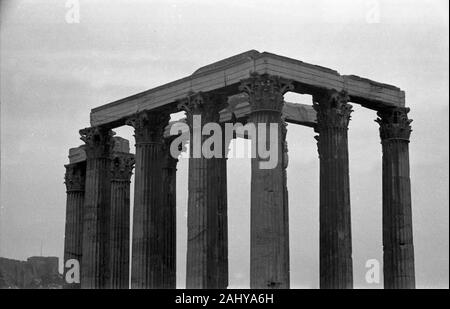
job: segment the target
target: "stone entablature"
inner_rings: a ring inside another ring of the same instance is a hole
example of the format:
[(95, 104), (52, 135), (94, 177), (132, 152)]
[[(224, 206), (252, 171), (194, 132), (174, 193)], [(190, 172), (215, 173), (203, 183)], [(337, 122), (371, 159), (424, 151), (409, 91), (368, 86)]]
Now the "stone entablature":
[(266, 74), (292, 80), (294, 87), (291, 91), (303, 94), (313, 94), (326, 89), (347, 92), (352, 102), (373, 109), (378, 109), (384, 107), (403, 107), (405, 103), (404, 91), (394, 86), (373, 81), (353, 75), (340, 75), (337, 71), (270, 53), (252, 50), (209, 65), (198, 70), (192, 75), (102, 106), (95, 108), (91, 111), (91, 126), (111, 124), (122, 125), (125, 119), (138, 111), (156, 109), (166, 105), (176, 107), (177, 102), (187, 97), (190, 93), (220, 91), (229, 96), (239, 94), (238, 88), (242, 79), (250, 78), (253, 73)]

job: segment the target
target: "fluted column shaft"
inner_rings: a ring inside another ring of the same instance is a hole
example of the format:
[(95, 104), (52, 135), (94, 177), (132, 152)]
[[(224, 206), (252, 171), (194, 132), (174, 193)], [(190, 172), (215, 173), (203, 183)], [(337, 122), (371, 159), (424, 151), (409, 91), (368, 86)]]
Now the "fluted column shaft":
[(85, 148), (87, 159), (86, 176), (83, 230), (83, 254), (81, 270), (81, 288), (108, 288), (110, 281), (109, 256), (110, 202), (110, 172), (111, 162), (110, 153), (113, 143), (112, 139), (113, 131), (97, 127), (84, 129), (80, 131), (81, 139), (86, 143)]
[[(190, 128), (190, 152), (188, 189), (189, 193), (188, 200), (188, 233), (186, 288), (224, 288), (228, 287), (227, 226), (226, 185), (226, 160), (221, 149), (219, 157), (205, 158), (202, 152), (195, 154), (194, 147), (201, 149), (201, 145), (209, 136), (203, 134), (199, 140), (195, 139), (194, 135), (200, 136), (203, 125), (209, 122), (219, 123), (219, 111), (225, 106), (226, 98), (219, 95), (199, 93), (191, 96), (181, 106), (187, 113), (187, 117)], [(200, 123), (194, 124), (194, 116), (201, 116)], [(219, 147), (224, 147), (223, 142)], [(220, 141), (224, 141), (221, 136)]]
[[(285, 126), (281, 118), (281, 113), (284, 101), (283, 97), (284, 93), (293, 87), (290, 81), (272, 76), (255, 74), (250, 78), (242, 82), (240, 89), (248, 94), (251, 108), (249, 121), (257, 127), (256, 136), (252, 136), (253, 142), (252, 147), (256, 147), (255, 151), (256, 157), (252, 158), (251, 165), (252, 170), (251, 177), (251, 240), (250, 263), (250, 288), (289, 288), (290, 284), (288, 201), (287, 197), (284, 150), (285, 144)], [(260, 144), (266, 142), (265, 149), (276, 147), (277, 156), (275, 165), (271, 167), (263, 167), (262, 163), (269, 160), (261, 157), (259, 152)], [(270, 124), (275, 124), (277, 131), (276, 140), (271, 140)], [(265, 128), (265, 137), (260, 130), (262, 124)]]
[(316, 138), (318, 142), (318, 149), (320, 161), (320, 288), (332, 288), (336, 289), (353, 288), (352, 259), (351, 224), (350, 201), (349, 173), (348, 140), (347, 133), (352, 107), (348, 103), (348, 97), (345, 92), (330, 91), (314, 98), (314, 107), (317, 112), (317, 124), (316, 131), (320, 134)]
[(161, 225), (162, 235), (164, 235), (163, 241), (160, 248), (162, 256), (161, 279), (161, 287), (167, 289), (176, 289), (176, 175), (178, 159), (173, 157), (170, 152), (170, 144), (173, 138), (167, 138), (164, 142), (163, 153), (162, 172), (162, 176), (161, 180), (164, 190), (162, 194), (161, 217), (164, 218)]
[(163, 135), (164, 127), (168, 124), (169, 114), (164, 112), (148, 112), (144, 111), (131, 118), (127, 123), (135, 128), (136, 149), (135, 162), (135, 189), (133, 223), (132, 265), (131, 284), (132, 288), (163, 288), (163, 265), (166, 258), (163, 248), (165, 240), (170, 236), (165, 234), (164, 226), (167, 220), (173, 219), (163, 217), (162, 204), (163, 197), (167, 189), (162, 186)]
[[(67, 270), (65, 264), (69, 259), (76, 259), (81, 267), (82, 253), (83, 231), (83, 215), (85, 191), (86, 162), (81, 162), (79, 163), (66, 165), (65, 183), (67, 189), (66, 212), (65, 232), (64, 251), (64, 269), (63, 278), (65, 278)], [(72, 289), (76, 289), (80, 288), (80, 283), (69, 283), (65, 282), (64, 288)]]
[(110, 252), (111, 288), (116, 289), (127, 289), (129, 286), (129, 259), (130, 217), (130, 179), (134, 162), (134, 158), (132, 154), (122, 153), (116, 153), (112, 161), (111, 172), (111, 215), (110, 220), (111, 224), (110, 239)]
[(388, 289), (415, 288), (414, 250), (413, 243), (411, 200), (411, 192), (409, 158), (409, 141), (411, 130), (410, 121), (407, 116), (409, 109), (402, 108), (384, 110), (379, 112), (377, 121), (380, 125), (380, 134), (383, 154), (382, 163), (383, 220), (383, 259), (384, 287)]
[(217, 194), (217, 199), (219, 202), (218, 215), (217, 219), (218, 231), (218, 279), (217, 286), (220, 288), (224, 288), (228, 287), (229, 279), (228, 268), (228, 210), (227, 187), (227, 161), (228, 145), (224, 141), (223, 148), (224, 146), (223, 158), (214, 159), (217, 161), (217, 169), (219, 184), (219, 188)]

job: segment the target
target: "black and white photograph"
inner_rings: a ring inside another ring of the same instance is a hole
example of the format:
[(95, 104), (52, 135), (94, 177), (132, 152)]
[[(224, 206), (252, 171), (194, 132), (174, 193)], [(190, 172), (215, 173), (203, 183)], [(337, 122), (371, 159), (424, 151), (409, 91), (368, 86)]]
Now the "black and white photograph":
[(281, 304), (297, 290), (449, 289), (449, 2), (445, 0), (0, 0), (0, 289), (61, 289), (68, 290), (95, 289), (144, 289), (167, 304), (194, 304), (205, 307), (216, 304)]

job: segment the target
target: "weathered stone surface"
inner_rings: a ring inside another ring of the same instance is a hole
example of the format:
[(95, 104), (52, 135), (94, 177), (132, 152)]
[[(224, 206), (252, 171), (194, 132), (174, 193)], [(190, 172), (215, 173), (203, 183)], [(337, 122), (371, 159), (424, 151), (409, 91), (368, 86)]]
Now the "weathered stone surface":
[[(226, 288), (228, 284), (227, 230), (226, 177), (226, 158), (205, 158), (202, 153), (200, 158), (193, 158), (192, 141), (190, 148), (188, 191), (188, 234), (187, 255), (186, 288)], [(188, 97), (180, 106), (187, 112), (187, 122), (190, 126), (191, 142), (194, 136), (201, 128), (193, 126), (193, 115), (201, 115), (202, 126), (208, 122), (219, 122), (219, 111), (226, 105), (226, 97), (199, 93)], [(209, 137), (203, 134), (201, 143)]]
[(314, 107), (317, 112), (317, 125), (316, 130), (319, 134), (316, 138), (318, 142), (318, 148), (320, 163), (320, 287), (337, 289), (346, 288), (353, 288), (351, 228), (350, 199), (349, 176), (348, 147), (347, 129), (352, 109), (351, 105), (347, 104), (349, 98), (345, 92), (327, 91), (322, 94), (314, 97)]
[[(285, 126), (281, 119), (281, 113), (284, 101), (283, 94), (292, 88), (291, 81), (267, 75), (254, 74), (251, 78), (243, 81), (240, 89), (248, 94), (251, 110), (249, 121), (255, 124), (266, 124), (266, 149), (270, 144), (269, 123), (278, 123), (278, 133), (277, 140), (278, 144), (272, 146), (277, 146), (278, 158), (275, 168), (267, 169), (262, 169), (260, 164), (264, 160), (257, 154), (252, 160), (251, 191), (251, 240), (250, 263), (250, 288), (289, 288), (290, 284), (289, 269), (289, 228), (285, 167), (287, 163), (284, 156), (285, 142)], [(257, 146), (259, 142), (259, 136), (255, 136)]]
[(129, 119), (127, 123), (135, 128), (136, 151), (134, 215), (133, 220), (133, 233), (132, 266), (131, 282), (132, 288), (163, 288), (166, 281), (166, 276), (170, 276), (164, 267), (168, 251), (164, 250), (166, 244), (172, 248), (173, 244), (167, 244), (167, 241), (173, 240), (173, 236), (166, 234), (165, 225), (167, 220), (172, 222), (173, 218), (165, 218), (162, 203), (168, 188), (163, 186), (164, 145), (163, 132), (169, 121), (169, 113), (161, 112), (142, 112)]
[(163, 185), (161, 208), (161, 218), (162, 218), (160, 227), (162, 236), (164, 234), (164, 240), (161, 244), (159, 249), (161, 253), (161, 287), (167, 289), (172, 289), (176, 288), (176, 175), (178, 158), (174, 158), (170, 153), (170, 144), (174, 137), (170, 138), (165, 138), (163, 147), (162, 168), (162, 187)]
[[(81, 266), (82, 255), (83, 231), (83, 220), (85, 192), (86, 162), (84, 161), (78, 163), (66, 165), (65, 183), (67, 190), (66, 213), (64, 250), (64, 270), (63, 276), (65, 277), (67, 270), (65, 263), (71, 259), (76, 259)], [(65, 282), (64, 288), (80, 288), (80, 283), (70, 283)]]
[[(284, 118), (286, 122), (312, 127), (316, 124), (316, 113), (312, 106), (298, 103), (284, 102), (282, 109), (282, 118)], [(220, 122), (229, 122), (235, 119), (239, 119), (246, 118), (249, 114), (251, 110), (248, 97), (245, 93), (237, 95), (231, 96), (228, 99), (228, 107), (220, 112)]]
[(377, 121), (380, 125), (380, 133), (383, 155), (382, 185), (383, 189), (383, 255), (384, 287), (388, 289), (415, 288), (414, 250), (413, 242), (410, 172), (409, 163), (409, 141), (411, 130), (410, 121), (407, 116), (409, 109), (403, 108), (396, 108), (379, 111)]
[(111, 205), (110, 228), (110, 264), (111, 280), (110, 287), (114, 289), (125, 289), (129, 288), (129, 270), (130, 266), (129, 261), (130, 249), (129, 245), (130, 233), (130, 178), (132, 174), (132, 170), (134, 165), (134, 155), (127, 153), (116, 153), (113, 154), (111, 169)]
[(118, 136), (114, 136), (113, 139), (114, 140), (112, 152), (115, 153), (129, 153), (130, 151), (129, 141), (126, 139)]
[(69, 157), (68, 155), (69, 160), (69, 164), (73, 164), (86, 161), (86, 154), (83, 146), (79, 146), (81, 147), (71, 148), (69, 150)]
[(85, 148), (87, 159), (84, 212), (83, 219), (83, 249), (81, 269), (81, 288), (108, 288), (110, 283), (109, 237), (110, 227), (110, 197), (111, 185), (110, 183), (111, 151), (113, 147), (113, 131), (98, 127), (80, 130), (81, 138), (85, 143)]
[(93, 109), (91, 113), (91, 125), (95, 126), (109, 123), (122, 122), (137, 111), (151, 110), (177, 102), (179, 100), (185, 98), (190, 92), (208, 92), (226, 89), (229, 94), (233, 95), (238, 93), (237, 89), (242, 79), (249, 78), (254, 73), (275, 75), (295, 81), (295, 88), (291, 91), (313, 94), (324, 89), (341, 91), (345, 90), (350, 95), (351, 101), (373, 109), (385, 106), (404, 106), (404, 92), (398, 88), (390, 85), (380, 83), (352, 75), (340, 75), (337, 71), (270, 53), (252, 50), (220, 61), (199, 69), (192, 75), (172, 82)]

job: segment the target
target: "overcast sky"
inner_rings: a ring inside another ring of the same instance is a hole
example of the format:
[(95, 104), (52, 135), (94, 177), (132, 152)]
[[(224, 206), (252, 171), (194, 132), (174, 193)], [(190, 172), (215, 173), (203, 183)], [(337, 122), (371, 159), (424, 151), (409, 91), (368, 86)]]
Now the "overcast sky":
[[(251, 1), (247, 0), (231, 1), (80, 1), (80, 23), (67, 24), (65, 1), (7, 1), (1, 0), (0, 66), (1, 70), (1, 181), (0, 256), (22, 260), (39, 253), (42, 242), (44, 255), (62, 257), (65, 215), (65, 189), (63, 178), (69, 148), (80, 145), (78, 129), (89, 126), (89, 109), (189, 75), (201, 66), (252, 49), (270, 52), (338, 70), (342, 74), (354, 74), (397, 86), (406, 91), (406, 103), (411, 109), (413, 131), (410, 146), (416, 277), (418, 287), (449, 287), (449, 196), (448, 192), (449, 150), (448, 0), (398, 1), (353, 0), (349, 1)], [(366, 260), (376, 259), (382, 262), (381, 197), (381, 150), (375, 113), (355, 104), (349, 131), (354, 278), (356, 288), (383, 287), (365, 283)], [(319, 284), (318, 156), (312, 129), (290, 124), (288, 128), (289, 161), (288, 178), (290, 222), (291, 286), (317, 288)], [(230, 287), (249, 287), (250, 160), (246, 159), (229, 159), (228, 165), (229, 235)], [(178, 286), (183, 288), (185, 279), (187, 181), (187, 159), (182, 159), (178, 165), (177, 208), (177, 247)], [(286, 100), (311, 104), (311, 97), (287, 94)], [(131, 128), (120, 128), (116, 132), (134, 143)]]

